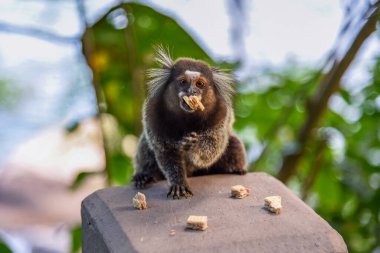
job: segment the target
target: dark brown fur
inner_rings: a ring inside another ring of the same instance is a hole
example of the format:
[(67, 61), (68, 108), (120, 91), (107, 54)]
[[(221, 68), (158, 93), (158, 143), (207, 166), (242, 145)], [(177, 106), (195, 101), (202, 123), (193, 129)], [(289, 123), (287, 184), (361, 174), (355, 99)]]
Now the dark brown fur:
[[(231, 173), (246, 174), (246, 158), (244, 146), (237, 136), (232, 133), (233, 111), (231, 106), (232, 80), (227, 74), (211, 68), (203, 62), (185, 58), (181, 58), (174, 63), (163, 50), (159, 49), (157, 60), (163, 65), (163, 69), (153, 69), (150, 73), (150, 92), (145, 102), (143, 124), (144, 130), (140, 138), (137, 154), (134, 161), (135, 173), (133, 180), (136, 187), (141, 188), (154, 181), (166, 178), (170, 186), (168, 195), (174, 198), (191, 197), (192, 193), (186, 180), (187, 176), (208, 173)], [(205, 107), (205, 111), (193, 111), (185, 106), (180, 94), (199, 96)], [(187, 82), (178, 79), (186, 73), (191, 79)], [(207, 80), (207, 84), (203, 85), (196, 80)], [(200, 74), (202, 78), (196, 78)]]

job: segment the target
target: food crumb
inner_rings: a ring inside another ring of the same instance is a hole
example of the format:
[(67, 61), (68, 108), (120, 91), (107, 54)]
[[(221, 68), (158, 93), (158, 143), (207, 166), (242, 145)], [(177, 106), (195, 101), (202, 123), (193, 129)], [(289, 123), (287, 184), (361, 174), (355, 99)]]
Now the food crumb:
[(147, 204), (145, 195), (143, 193), (139, 192), (138, 192), (132, 200), (134, 208), (142, 210), (142, 209), (146, 209), (147, 208)]
[(271, 212), (276, 214), (280, 214), (282, 209), (281, 198), (281, 196), (269, 196), (265, 198), (264, 199), (264, 204), (265, 208)]
[(241, 185), (235, 185), (231, 187), (231, 197), (240, 199), (244, 198), (250, 194), (251, 191), (252, 190)]
[(199, 110), (203, 111), (205, 108), (201, 101), (200, 100), (197, 96), (183, 96), (182, 98), (191, 109), (195, 110)]
[(200, 216), (190, 215), (187, 220), (187, 228), (195, 230), (199, 230), (203, 231), (207, 229), (208, 228), (207, 221), (207, 216)]

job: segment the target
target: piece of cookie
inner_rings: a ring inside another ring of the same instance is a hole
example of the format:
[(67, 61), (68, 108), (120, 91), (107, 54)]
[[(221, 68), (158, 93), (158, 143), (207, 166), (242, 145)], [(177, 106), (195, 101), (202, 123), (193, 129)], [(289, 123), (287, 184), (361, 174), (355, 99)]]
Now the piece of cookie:
[(276, 214), (280, 214), (282, 209), (281, 200), (281, 196), (271, 196), (264, 198), (265, 206), (266, 210), (267, 209), (271, 212)]
[(139, 210), (145, 209), (147, 208), (147, 204), (145, 195), (143, 193), (139, 192), (138, 192), (132, 200), (133, 202), (133, 206), (137, 209), (141, 209)]
[(208, 228), (207, 221), (207, 216), (198, 216), (190, 215), (187, 220), (187, 228), (195, 230), (202, 230), (202, 231), (207, 229)]
[(183, 96), (182, 98), (186, 103), (192, 110), (196, 110), (200, 109), (202, 112), (205, 108), (204, 106), (198, 97), (196, 96)]
[(196, 96), (190, 96), (190, 100), (196, 105), (196, 108), (201, 110), (202, 112), (205, 108), (204, 106), (198, 97)]
[(250, 194), (251, 189), (245, 187), (241, 185), (235, 185), (231, 187), (231, 197), (236, 198), (242, 199)]

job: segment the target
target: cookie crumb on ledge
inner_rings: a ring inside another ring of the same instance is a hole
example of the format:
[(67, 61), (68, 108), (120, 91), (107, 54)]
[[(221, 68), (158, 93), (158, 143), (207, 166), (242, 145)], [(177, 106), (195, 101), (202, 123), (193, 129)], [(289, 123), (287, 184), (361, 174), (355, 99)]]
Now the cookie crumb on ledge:
[(146, 209), (147, 207), (147, 205), (146, 198), (144, 194), (140, 192), (138, 192), (135, 196), (132, 201), (133, 201), (133, 204), (134, 208), (142, 210), (142, 209)]
[(241, 185), (235, 185), (231, 187), (231, 197), (240, 199), (244, 198), (250, 194), (251, 191), (252, 190)]
[(276, 214), (280, 214), (282, 209), (281, 198), (281, 196), (271, 196), (264, 198), (265, 206), (265, 208), (271, 212)]
[(198, 216), (190, 215), (187, 220), (187, 228), (195, 230), (202, 230), (202, 231), (207, 229), (208, 228), (207, 221), (207, 216)]

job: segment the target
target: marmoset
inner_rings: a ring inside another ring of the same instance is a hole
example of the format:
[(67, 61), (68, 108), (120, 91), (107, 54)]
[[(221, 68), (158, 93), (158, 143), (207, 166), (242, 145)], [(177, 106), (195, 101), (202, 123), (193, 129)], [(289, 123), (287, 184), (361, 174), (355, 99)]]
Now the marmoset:
[[(134, 162), (135, 173), (132, 180), (137, 188), (143, 188), (152, 182), (166, 178), (170, 187), (167, 195), (176, 198), (189, 197), (193, 195), (187, 181), (187, 177), (198, 174), (228, 173), (247, 174), (247, 162), (245, 148), (240, 139), (233, 133), (232, 128), (234, 117), (231, 98), (234, 92), (233, 86), (234, 81), (231, 75), (216, 68), (211, 67), (203, 61), (186, 58), (180, 58), (175, 61), (172, 60), (168, 52), (161, 47), (157, 47), (155, 59), (162, 67), (153, 69), (147, 70), (148, 84), (148, 94), (143, 107), (143, 131), (140, 137)], [(184, 101), (184, 97), (196, 96), (203, 105), (202, 110), (197, 110), (191, 107)]]

